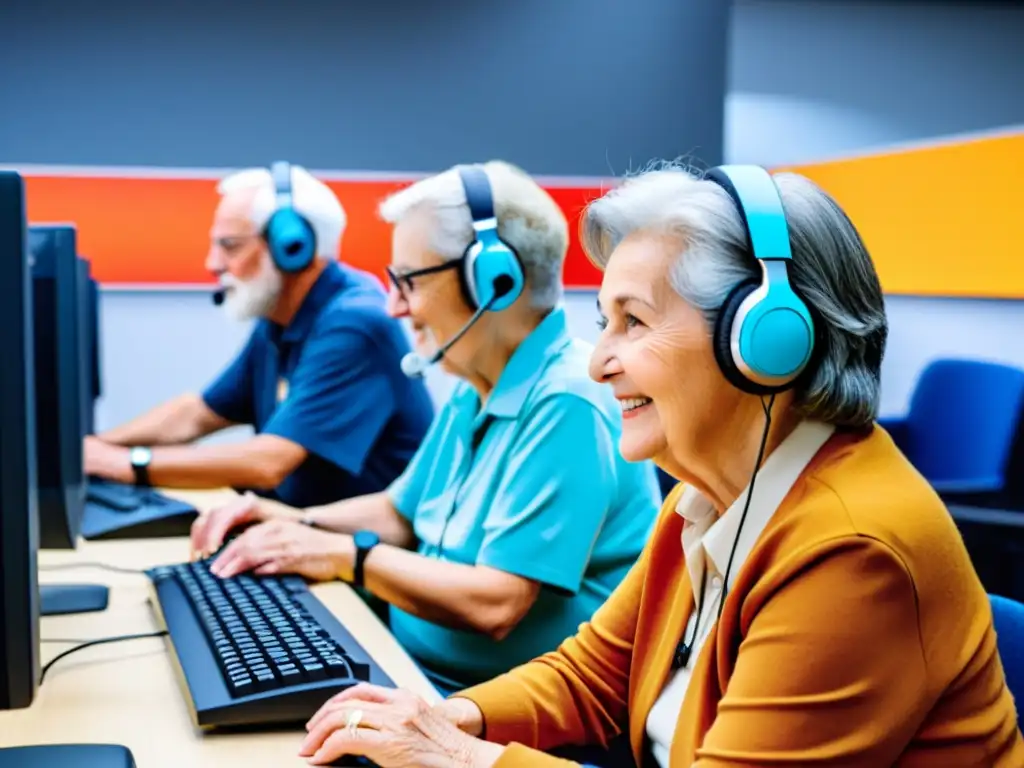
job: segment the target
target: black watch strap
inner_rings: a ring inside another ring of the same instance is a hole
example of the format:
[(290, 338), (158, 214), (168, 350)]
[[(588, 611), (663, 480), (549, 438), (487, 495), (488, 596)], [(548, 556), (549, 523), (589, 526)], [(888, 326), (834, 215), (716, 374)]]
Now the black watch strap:
[(151, 485), (149, 477), (148, 466), (144, 465), (133, 465), (133, 469), (135, 478), (135, 485), (141, 487), (148, 487)]
[(365, 560), (369, 550), (363, 549), (357, 549), (354, 565), (353, 576), (353, 585), (362, 588), (364, 585)]
[(149, 465), (151, 457), (151, 448), (141, 447), (134, 447), (130, 449), (130, 460), (134, 475), (135, 485), (142, 487), (150, 487)]
[(361, 588), (364, 586), (364, 579), (365, 561), (370, 551), (381, 541), (377, 534), (370, 531), (359, 531), (353, 537), (356, 549), (353, 567), (353, 578), (352, 582), (353, 586)]

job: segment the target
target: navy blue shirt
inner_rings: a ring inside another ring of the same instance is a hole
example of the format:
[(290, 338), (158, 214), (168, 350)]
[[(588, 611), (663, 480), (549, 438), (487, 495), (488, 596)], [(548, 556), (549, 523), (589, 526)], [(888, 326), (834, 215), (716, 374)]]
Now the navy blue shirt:
[(230, 365), (203, 393), (204, 402), (216, 413), (231, 422), (253, 425), (257, 433), (277, 435), (299, 444), (309, 453), (305, 461), (274, 491), (274, 496), (290, 506), (307, 507), (383, 490), (403, 472), (425, 436), (433, 416), (433, 405), (423, 381), (410, 379), (401, 372), (400, 360), (411, 348), (400, 323), (386, 313), (386, 296), (380, 283), (369, 274), (331, 262), (317, 280), (289, 325), (284, 327), (263, 318), (258, 321), (244, 348)]

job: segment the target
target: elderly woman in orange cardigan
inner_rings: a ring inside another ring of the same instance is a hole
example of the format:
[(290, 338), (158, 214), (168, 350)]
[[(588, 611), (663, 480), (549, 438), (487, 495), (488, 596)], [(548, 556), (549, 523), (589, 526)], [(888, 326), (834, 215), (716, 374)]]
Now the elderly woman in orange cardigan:
[(875, 422), (887, 326), (883, 297), (874, 266), (855, 228), (833, 200), (804, 177), (730, 165), (700, 175), (667, 164), (634, 177), (589, 206), (582, 221), (583, 246), (604, 274), (599, 300), (603, 329), (591, 363), (591, 375), (610, 385), (622, 403), (624, 422), (620, 450), (628, 460), (651, 459), (681, 482), (668, 496), (652, 539), (627, 578), (599, 611), (557, 650), (432, 707), (406, 692), (359, 686), (334, 697), (311, 721), (299, 753), (322, 765), (342, 755), (363, 755), (382, 767), (542, 768), (572, 763), (549, 753), (574, 745), (602, 745), (626, 733), (636, 762), (663, 768), (777, 766), (1016, 768), (1024, 765), (1024, 744), (998, 654), (989, 603), (952, 520), (938, 497)]

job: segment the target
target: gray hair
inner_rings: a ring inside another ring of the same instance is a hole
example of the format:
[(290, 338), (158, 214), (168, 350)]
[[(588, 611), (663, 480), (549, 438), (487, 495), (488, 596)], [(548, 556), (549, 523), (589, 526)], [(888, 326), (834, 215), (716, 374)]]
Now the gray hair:
[[(883, 294), (874, 265), (856, 229), (837, 203), (809, 179), (789, 172), (773, 175), (787, 214), (793, 258), (789, 271), (791, 284), (810, 309), (817, 327), (816, 350), (810, 369), (795, 383), (795, 407), (805, 416), (839, 426), (864, 427), (876, 419), (880, 396), (880, 369), (888, 332)], [(670, 285), (690, 305), (700, 310), (713, 330), (719, 309), (732, 289), (742, 281), (760, 278), (760, 270), (749, 251), (746, 231), (732, 198), (719, 185), (677, 163), (661, 163), (625, 180), (623, 184), (590, 204), (581, 221), (581, 241), (590, 261), (603, 270), (616, 246), (629, 234), (641, 231), (678, 236), (682, 248), (670, 271)]]
[[(559, 303), (563, 294), (563, 267), (568, 245), (568, 225), (564, 215), (551, 196), (521, 169), (501, 161), (492, 161), (483, 165), (491, 185), (499, 234), (518, 254), (524, 269), (532, 306), (539, 309), (551, 309)], [(379, 208), (380, 218), (394, 225), (411, 212), (426, 209), (431, 211), (435, 222), (430, 248), (445, 260), (460, 259), (473, 238), (472, 220), (463, 186), (456, 167), (421, 180), (384, 199)]]

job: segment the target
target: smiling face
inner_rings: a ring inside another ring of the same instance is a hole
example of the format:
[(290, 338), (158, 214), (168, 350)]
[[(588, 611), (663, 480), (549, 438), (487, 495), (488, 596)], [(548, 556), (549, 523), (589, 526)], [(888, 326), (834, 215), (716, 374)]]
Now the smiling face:
[(702, 313), (685, 302), (670, 285), (668, 272), (681, 247), (677, 238), (640, 233), (625, 238), (611, 255), (605, 271), (598, 300), (605, 326), (591, 361), (591, 377), (610, 384), (623, 407), (623, 424), (620, 451), (628, 461), (653, 459), (669, 472), (696, 457), (728, 415), (740, 408), (743, 395), (725, 380), (714, 358), (711, 334)]
[[(391, 271), (399, 283), (391, 286), (388, 304), (392, 317), (409, 317), (413, 332), (414, 347), (420, 356), (429, 357), (442, 345), (456, 335), (473, 314), (462, 295), (457, 262), (446, 261), (431, 249), (429, 240), (433, 223), (429, 212), (412, 212), (396, 225), (393, 231)], [(485, 334), (486, 318), (482, 318), (444, 356), (440, 364), (447, 372), (456, 374), (468, 370)], [(443, 266), (451, 267), (434, 272), (407, 277), (412, 273)]]

